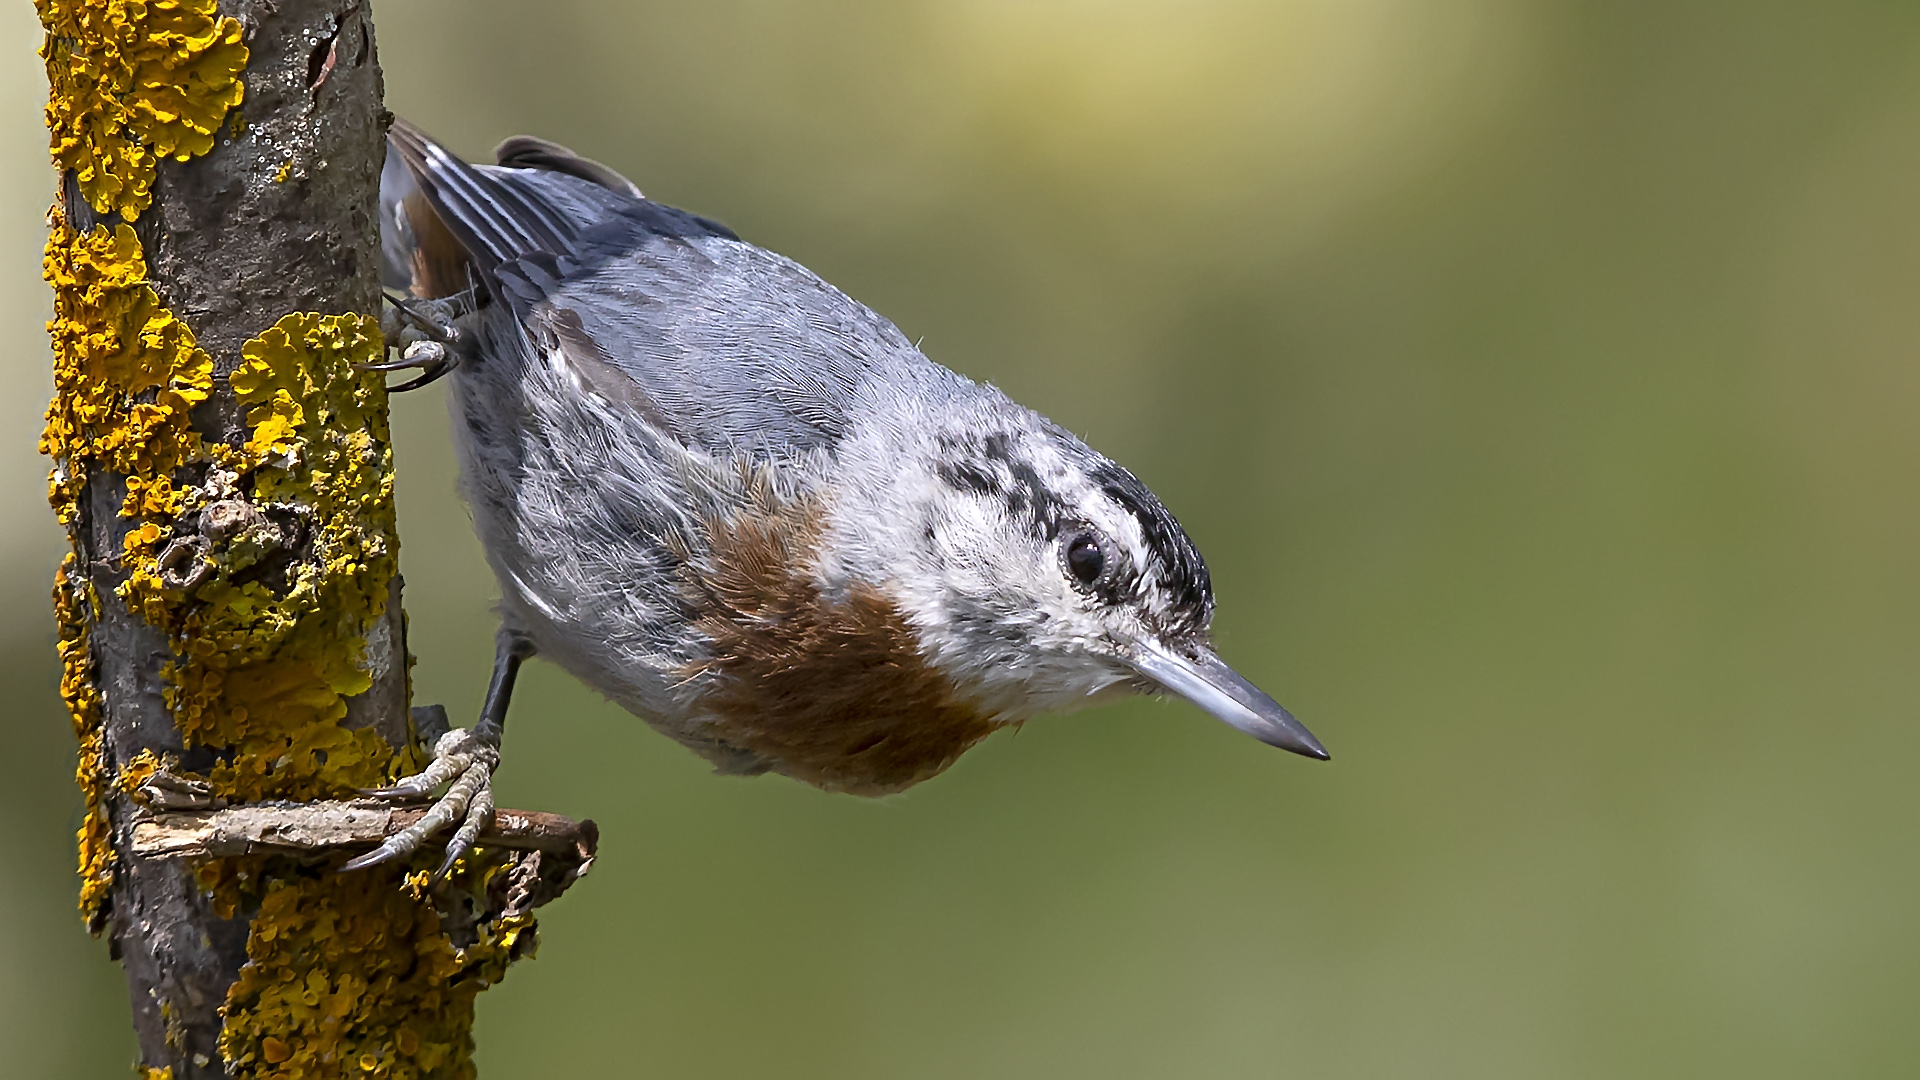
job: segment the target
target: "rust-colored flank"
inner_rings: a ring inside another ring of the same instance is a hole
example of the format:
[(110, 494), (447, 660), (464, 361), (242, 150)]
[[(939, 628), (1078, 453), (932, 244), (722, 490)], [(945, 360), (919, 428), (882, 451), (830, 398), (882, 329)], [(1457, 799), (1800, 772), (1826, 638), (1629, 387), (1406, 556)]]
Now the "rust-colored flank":
[(896, 792), (937, 774), (1001, 725), (958, 697), (950, 680), (922, 660), (913, 630), (894, 604), (874, 588), (857, 585), (843, 602), (822, 596), (805, 571), (817, 538), (818, 503), (803, 498), (773, 510), (749, 512), (712, 526), (708, 556), (687, 565), (689, 597), (703, 614), (696, 625), (712, 643), (699, 677), (713, 679), (702, 699), (717, 740), (759, 758), (768, 768), (825, 789), (868, 795)]

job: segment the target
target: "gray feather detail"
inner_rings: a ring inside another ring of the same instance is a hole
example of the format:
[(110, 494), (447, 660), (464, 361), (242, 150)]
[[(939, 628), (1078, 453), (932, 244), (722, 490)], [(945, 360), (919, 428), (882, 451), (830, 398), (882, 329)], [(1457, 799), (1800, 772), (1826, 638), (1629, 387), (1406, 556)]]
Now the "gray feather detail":
[(507, 310), (496, 307), (490, 317), (488, 361), (457, 371), (451, 397), (464, 491), (489, 560), (502, 584), (505, 621), (537, 642), (541, 653), (654, 725), (732, 771), (761, 772), (766, 766), (718, 743), (702, 727), (696, 674), (705, 646), (682, 588), (685, 553), (704, 548), (707, 526), (774, 498), (794, 499), (824, 472), (824, 458), (780, 459), (753, 453), (714, 455), (686, 447), (648, 423), (626, 402), (587, 392), (574, 359), (539, 322), (522, 332)]
[(752, 444), (779, 455), (830, 447), (845, 435), (860, 403), (898, 388), (900, 379), (919, 384), (935, 373), (960, 381), (924, 361), (896, 327), (792, 261), (730, 238), (636, 234), (631, 249), (599, 261), (553, 287), (544, 302), (575, 321), (591, 350), (568, 347), (615, 367), (642, 392), (670, 434), (686, 445), (717, 454)]
[[(562, 174), (493, 169), (486, 172), (457, 158), (405, 121), (396, 120), (388, 135), (389, 151), (397, 155), (452, 233), (459, 239), (482, 278), (490, 282), (497, 266), (533, 254), (559, 255), (569, 250), (582, 225), (603, 213), (587, 195), (551, 196), (540, 187), (588, 189), (605, 198), (615, 198), (614, 193), (584, 180)], [(520, 179), (525, 177), (543, 177), (531, 187)], [(505, 172), (515, 179), (504, 180), (496, 174)], [(585, 213), (567, 213), (578, 205)]]
[(540, 215), (554, 233), (564, 238), (562, 247), (550, 250), (554, 254), (566, 254), (574, 240), (591, 227), (632, 204), (632, 199), (577, 177), (559, 173), (481, 165), (473, 167), (473, 172), (492, 188), (510, 193), (515, 203), (530, 203), (540, 208)]
[(412, 252), (416, 242), (411, 225), (402, 209), (403, 200), (418, 189), (410, 172), (399, 154), (389, 150), (383, 163), (380, 185), (379, 204), (381, 236), (382, 286), (404, 292), (412, 286)]

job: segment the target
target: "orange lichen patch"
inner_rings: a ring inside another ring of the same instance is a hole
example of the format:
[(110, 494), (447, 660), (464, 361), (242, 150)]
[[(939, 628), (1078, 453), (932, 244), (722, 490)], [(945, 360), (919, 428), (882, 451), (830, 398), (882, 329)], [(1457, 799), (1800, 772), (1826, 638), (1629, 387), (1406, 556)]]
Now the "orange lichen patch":
[(168, 764), (150, 749), (143, 749), (119, 771), (115, 779), (116, 786), (124, 793), (131, 793), (136, 791), (164, 767)]
[[(335, 795), (388, 779), (395, 754), (374, 731), (345, 729), (346, 700), (372, 686), (375, 645), (397, 556), (383, 379), (354, 368), (382, 354), (375, 320), (355, 315), (289, 314), (248, 344), (230, 381), (249, 425), (241, 446), (205, 444), (189, 416), (214, 390), (212, 361), (149, 285), (140, 243), (126, 223), (150, 205), (158, 160), (207, 153), (225, 120), (238, 138), (246, 51), (236, 19), (218, 17), (214, 0), (35, 0), (48, 36), (42, 50), (52, 90), (46, 113), (55, 164), (72, 172), (89, 206), (124, 222), (79, 233), (55, 210), (44, 267), (54, 291), (55, 390), (40, 447), (55, 460), (50, 495), (60, 522), (77, 531), (88, 483), (124, 483), (117, 523), (126, 538), (112, 551), (76, 546), (55, 580), (63, 695), (79, 741), (81, 907), (97, 931), (106, 921), (116, 859), (107, 802), (177, 762), (144, 752), (116, 774), (106, 752), (97, 668), (88, 638), (103, 609), (87, 574), (102, 566), (125, 573), (115, 599), (165, 633), (177, 660), (165, 670), (168, 704), (187, 743), (221, 750), (211, 779), (217, 794), (238, 801)], [(471, 1078), (473, 999), (534, 943), (531, 915), (500, 916), (447, 937), (436, 906), (446, 894), (400, 866), (341, 876), (252, 855), (200, 863), (194, 877), (226, 917), (252, 906), (247, 963), (225, 1003), (221, 1052), (234, 1076)], [(462, 866), (454, 877), (476, 890), (445, 910), (477, 913), (498, 865)], [(172, 1080), (172, 1068), (141, 1066), (144, 1080)], [(172, 1049), (173, 1002), (160, 1000)]]
[(359, 877), (316, 871), (270, 885), (249, 930), (248, 962), (229, 994), (220, 1050), (234, 1075), (284, 1080), (372, 1076), (402, 1080), (467, 1080), (473, 1076), (471, 1021), (474, 996), (504, 976), (508, 963), (531, 943), (531, 916), (508, 917), (481, 927), (475, 944), (458, 949), (448, 939), (432, 906), (394, 889), (368, 889)]
[[(54, 290), (54, 318), (47, 324), (53, 347), (55, 395), (48, 411), (39, 450), (55, 460), (50, 498), (63, 525), (75, 521), (75, 503), (92, 469), (110, 471), (128, 478), (123, 515), (162, 519), (176, 514), (180, 505), (170, 477), (173, 470), (199, 453), (201, 442), (190, 426), (189, 410), (206, 399), (212, 387), (213, 361), (197, 346), (192, 332), (165, 307), (147, 282), (142, 249), (132, 229), (124, 224), (79, 234), (55, 211), (42, 270)], [(153, 519), (151, 531), (138, 542), (148, 548), (167, 535), (167, 526)]]
[(51, 87), (46, 113), (55, 165), (73, 171), (86, 201), (102, 214), (116, 211), (130, 221), (149, 205), (158, 160), (169, 157), (183, 161), (212, 149), (215, 132), (244, 95), (243, 72), (249, 56), (239, 21), (217, 13), (215, 0), (35, 0), (47, 36), (41, 50)]
[(69, 552), (56, 574), (53, 597), (59, 640), (58, 651), (62, 663), (61, 696), (68, 709), (79, 745), (76, 779), (85, 799), (83, 819), (77, 834), (81, 888), (79, 905), (90, 926), (97, 931), (103, 924), (112, 879), (113, 854), (104, 795), (111, 770), (105, 752), (99, 694), (96, 687), (88, 633), (94, 602), (92, 586), (74, 575), (76, 557)]
[[(53, 349), (55, 392), (39, 447), (55, 461), (49, 495), (59, 521), (71, 528), (78, 523), (78, 500), (90, 475), (104, 471), (124, 476), (127, 492), (119, 513), (140, 521), (130, 530), (120, 558), (130, 567), (150, 567), (173, 529), (181, 501), (171, 479), (175, 470), (203, 452), (188, 415), (212, 390), (212, 363), (185, 325), (163, 306), (147, 282), (140, 243), (127, 225), (76, 233), (56, 211), (42, 269), (54, 290), (54, 317), (48, 324)], [(114, 776), (105, 752), (87, 628), (97, 612), (97, 600), (70, 555), (57, 580), (54, 592), (63, 664), (62, 690), (79, 740), (78, 782), (87, 804), (79, 839), (82, 910), (95, 930), (101, 928), (113, 869), (105, 796)], [(138, 608), (150, 598), (131, 591), (121, 594)]]
[(212, 546), (208, 574), (175, 624), (178, 664), (170, 697), (177, 723), (188, 742), (235, 748), (210, 776), (219, 795), (242, 801), (330, 796), (385, 780), (393, 751), (374, 731), (342, 728), (348, 698), (368, 690), (373, 680), (365, 659), (367, 638), (384, 612), (397, 556), (384, 386), (379, 376), (355, 368), (380, 357), (382, 345), (375, 320), (363, 316), (293, 313), (242, 347), (242, 362), (228, 380), (247, 411), (249, 436), (243, 447), (211, 447), (213, 461), (252, 489), (253, 522)]

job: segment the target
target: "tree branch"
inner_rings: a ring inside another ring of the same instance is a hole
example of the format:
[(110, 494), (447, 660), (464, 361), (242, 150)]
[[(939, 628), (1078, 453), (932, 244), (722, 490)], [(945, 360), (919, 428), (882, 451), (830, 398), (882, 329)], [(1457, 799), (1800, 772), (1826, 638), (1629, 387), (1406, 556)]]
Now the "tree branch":
[(532, 908), (557, 895), (592, 863), (594, 829), (542, 814), (500, 814), (490, 844), (440, 884), (404, 865), (339, 875), (336, 850), (403, 826), (416, 811), (377, 809), (343, 799), (416, 767), (420, 752), (409, 696), (384, 383), (360, 366), (380, 357), (377, 190), (387, 118), (365, 0), (173, 0), (137, 5), (35, 0), (45, 28), (51, 150), (62, 179), (47, 249), (56, 389), (41, 447), (54, 461), (50, 499), (74, 546), (55, 584), (65, 698), (80, 742), (82, 913), (125, 962), (145, 1075), (175, 1080), (239, 1076), (470, 1077), (473, 998), (533, 944)]
[[(218, 809), (163, 811), (135, 819), (130, 850), (135, 857), (160, 859), (202, 856), (225, 857), (259, 854), (322, 856), (368, 849), (422, 819), (425, 807), (397, 807), (375, 800), (330, 800), (305, 803), (265, 803)], [(493, 823), (478, 837), (478, 845), (520, 851), (536, 851), (572, 860), (576, 877), (583, 876), (595, 857), (598, 835), (593, 821), (577, 822), (557, 814), (506, 809), (495, 811)]]

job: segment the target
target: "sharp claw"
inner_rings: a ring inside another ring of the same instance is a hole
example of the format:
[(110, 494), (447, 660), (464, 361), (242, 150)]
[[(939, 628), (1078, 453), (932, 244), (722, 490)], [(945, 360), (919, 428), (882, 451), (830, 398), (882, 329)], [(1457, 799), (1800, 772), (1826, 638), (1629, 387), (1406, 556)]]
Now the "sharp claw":
[(345, 873), (370, 867), (387, 861), (403, 853), (391, 838), (372, 851), (353, 858), (341, 866), (339, 872)]
[(388, 387), (388, 394), (401, 393), (426, 386), (436, 381), (452, 369), (454, 365), (448, 364), (431, 370), (415, 379), (397, 386)]
[[(421, 368), (424, 374), (401, 385), (387, 388), (389, 393), (401, 393), (431, 384), (457, 365), (461, 357), (469, 353), (473, 347), (472, 334), (452, 318), (416, 305), (415, 301), (384, 292), (382, 297), (391, 305), (398, 316), (388, 337), (391, 344), (405, 347), (400, 359), (355, 366), (358, 370), (388, 372)], [(409, 335), (403, 339), (400, 322), (408, 323)]]
[(364, 788), (356, 789), (357, 794), (365, 797), (376, 798), (405, 798), (418, 797), (424, 793), (411, 788), (399, 785), (382, 788)]
[(439, 322), (421, 310), (412, 299), (403, 297), (394, 293), (383, 291), (383, 299), (390, 304), (405, 318), (421, 329), (438, 338), (443, 332)]
[(446, 347), (435, 342), (416, 342), (407, 348), (400, 359), (386, 362), (356, 365), (357, 370), (387, 372), (418, 369), (424, 372), (421, 376), (406, 383), (388, 388), (389, 393), (403, 392), (430, 384), (458, 365)]
[(457, 347), (465, 332), (451, 316), (439, 316), (423, 310), (415, 301), (388, 293), (383, 296), (407, 320), (419, 329), (425, 337), (450, 348)]
[(461, 850), (455, 850), (450, 847), (445, 858), (433, 875), (430, 880), (435, 883), (446, 880), (451, 874), (454, 868), (465, 851)]
[(431, 366), (402, 356), (401, 360), (354, 364), (355, 370), (366, 371), (388, 372), (406, 370), (411, 370)]
[(446, 857), (435, 876), (437, 880), (446, 876), (461, 857), (473, 849), (480, 833), (493, 820), (494, 806), (490, 787), (486, 784), (491, 775), (484, 764), (476, 764), (475, 771), (479, 776), (476, 791), (467, 807), (463, 822), (446, 847)]

